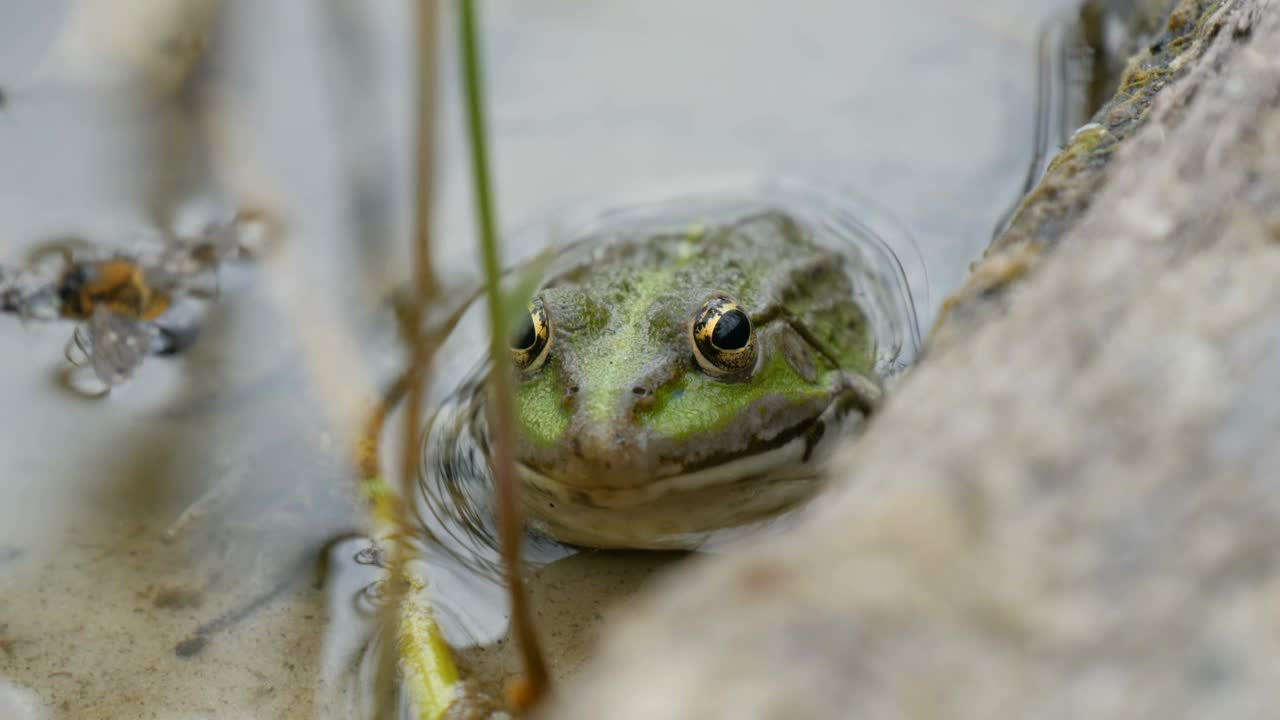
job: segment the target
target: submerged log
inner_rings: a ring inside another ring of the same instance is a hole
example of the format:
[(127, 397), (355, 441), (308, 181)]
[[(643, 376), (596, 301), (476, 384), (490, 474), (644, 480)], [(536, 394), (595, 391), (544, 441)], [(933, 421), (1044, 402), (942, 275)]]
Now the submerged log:
[(1062, 154), (939, 322), (924, 356), (862, 439), (841, 452), (841, 473), (808, 522), (785, 537), (691, 563), (657, 586), (606, 632), (598, 654), (538, 717), (563, 719), (630, 718), (1219, 718), (1274, 717), (1280, 705), (1280, 296), (1280, 5), (1264, 0), (1182, 1), (1167, 12), (1165, 41), (1130, 64), (1116, 96)]

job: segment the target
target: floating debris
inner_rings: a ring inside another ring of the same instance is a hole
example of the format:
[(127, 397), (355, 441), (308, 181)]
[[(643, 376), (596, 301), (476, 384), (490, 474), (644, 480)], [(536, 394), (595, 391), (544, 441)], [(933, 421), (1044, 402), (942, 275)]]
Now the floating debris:
[(245, 242), (249, 230), (261, 220), (258, 214), (245, 212), (229, 222), (212, 225), (194, 237), (179, 238), (157, 250), (134, 253), (106, 252), (82, 241), (62, 240), (41, 248), (24, 268), (0, 267), (0, 311), (16, 314), (25, 320), (72, 320), (80, 322), (66, 346), (65, 356), (73, 366), (90, 368), (107, 390), (128, 380), (149, 354), (176, 354), (190, 347), (198, 334), (200, 313), (182, 311), (189, 301), (212, 301), (219, 293), (217, 271), (224, 263), (251, 253)]

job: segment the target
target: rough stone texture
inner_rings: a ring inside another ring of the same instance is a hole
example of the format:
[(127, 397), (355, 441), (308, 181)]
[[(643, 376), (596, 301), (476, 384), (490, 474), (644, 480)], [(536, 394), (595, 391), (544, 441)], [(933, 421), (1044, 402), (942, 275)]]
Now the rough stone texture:
[(1079, 9), (1078, 18), (1087, 45), (1094, 50), (1092, 76), (1088, 91), (1089, 108), (1098, 108), (1112, 99), (1131, 58), (1141, 47), (1148, 47), (1166, 33), (1181, 34), (1184, 28), (1175, 26), (1176, 30), (1169, 30), (1170, 0), (1085, 0)]
[(606, 634), (598, 655), (539, 716), (558, 720), (656, 718), (1274, 718), (1280, 710), (1280, 283), (1280, 8), (1269, 0), (1237, 0), (1213, 4), (1190, 42), (1203, 44), (1151, 100), (1128, 140), (1118, 143), (1088, 210), (1060, 229), (1058, 243), (1019, 242), (983, 293), (963, 296), (922, 363), (901, 386), (878, 421), (838, 464), (849, 469), (808, 523), (788, 537), (694, 564), (670, 576)]
[[(1120, 48), (1100, 48), (1098, 75), (1105, 84), (1115, 84), (1114, 95), (1099, 107), (1091, 122), (1078, 130), (1049, 165), (1036, 187), (1026, 195), (1014, 212), (1006, 229), (994, 240), (974, 269), (964, 287), (947, 300), (940, 314), (944, 317), (958, 309), (971, 313), (982, 303), (1001, 299), (994, 289), (1021, 276), (1033, 265), (1041, 250), (1057, 243), (1089, 209), (1099, 189), (1109, 175), (1116, 148), (1146, 125), (1153, 103), (1165, 87), (1195, 68), (1218, 36), (1223, 0), (1117, 0), (1111, 10), (1130, 27)], [(1083, 7), (1080, 22), (1087, 35), (1100, 35), (1099, 2)], [(1115, 78), (1105, 78), (1117, 63), (1114, 53), (1136, 51)], [(953, 323), (938, 323), (933, 334), (964, 328)]]

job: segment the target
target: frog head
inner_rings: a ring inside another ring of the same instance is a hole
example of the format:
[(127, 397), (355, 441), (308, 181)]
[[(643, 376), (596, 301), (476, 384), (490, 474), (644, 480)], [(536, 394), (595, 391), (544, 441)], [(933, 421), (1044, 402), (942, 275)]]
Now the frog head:
[(728, 224), (686, 232), (596, 238), (575, 246), (567, 261), (545, 281), (510, 346), (514, 367), (518, 465), (526, 486), (526, 509), (533, 521), (561, 540), (595, 546), (685, 547), (713, 530), (758, 520), (792, 504), (813, 490), (820, 444), (869, 412), (880, 392), (872, 370), (875, 344), (844, 267), (847, 257), (814, 243), (805, 228), (783, 214), (766, 213)]

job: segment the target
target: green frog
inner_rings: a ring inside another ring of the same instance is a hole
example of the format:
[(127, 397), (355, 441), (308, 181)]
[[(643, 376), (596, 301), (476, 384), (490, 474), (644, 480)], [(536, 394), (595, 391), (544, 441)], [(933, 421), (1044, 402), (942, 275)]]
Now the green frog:
[(831, 439), (858, 429), (880, 404), (884, 389), (876, 371), (877, 341), (850, 271), (851, 256), (817, 242), (808, 228), (783, 212), (761, 212), (729, 222), (682, 232), (636, 232), (586, 240), (560, 255), (530, 304), (528, 317), (511, 341), (509, 362), (516, 377), (514, 405), (518, 439), (516, 455), (527, 519), (534, 529), (565, 543), (602, 548), (684, 549), (699, 546), (712, 532), (759, 524), (813, 494)]
[[(694, 549), (759, 530), (813, 496), (836, 439), (858, 432), (881, 404), (886, 384), (910, 361), (919, 338), (903, 268), (888, 245), (857, 218), (792, 200), (797, 209), (686, 213), (682, 220), (636, 208), (610, 213), (543, 264), (527, 317), (512, 335), (505, 370), (514, 374), (515, 454), (531, 541), (525, 548), (527, 561), (537, 565), (563, 557), (569, 545), (603, 548)], [(465, 380), (441, 373), (436, 390), (451, 392), (434, 414), (423, 444), (420, 520), (445, 553), (471, 567), (497, 573), (497, 533), (492, 517), (486, 359)], [(457, 367), (470, 349), (486, 346), (480, 324), (463, 322), (440, 352)]]

